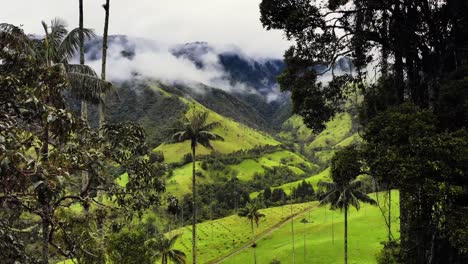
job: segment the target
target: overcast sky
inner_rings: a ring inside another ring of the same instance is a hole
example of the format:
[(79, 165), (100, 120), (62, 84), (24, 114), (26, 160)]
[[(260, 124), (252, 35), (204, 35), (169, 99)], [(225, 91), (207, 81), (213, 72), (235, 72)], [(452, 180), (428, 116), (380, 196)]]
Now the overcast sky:
[[(259, 20), (259, 4), (262, 0), (121, 0), (111, 0), (110, 34), (124, 34), (136, 37), (144, 37), (168, 44), (174, 44), (198, 41), (206, 41), (215, 45), (236, 45), (250, 55), (280, 58), (289, 44), (284, 39), (281, 31), (267, 31), (263, 29)], [(24, 29), (28, 33), (42, 34), (40, 20), (49, 21), (55, 17), (59, 17), (65, 20), (70, 27), (78, 27), (78, 0), (0, 0), (0, 22), (6, 22), (17, 25), (22, 24)], [(85, 10), (85, 26), (96, 30), (97, 35), (103, 33), (104, 10), (101, 6), (106, 0), (84, 0)]]

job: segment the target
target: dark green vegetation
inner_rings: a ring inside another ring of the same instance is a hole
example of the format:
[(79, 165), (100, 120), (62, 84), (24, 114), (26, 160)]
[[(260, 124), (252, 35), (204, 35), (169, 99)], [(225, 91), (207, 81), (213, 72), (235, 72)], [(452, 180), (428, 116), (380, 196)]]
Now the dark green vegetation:
[[(0, 56), (2, 63), (0, 68), (1, 106), (0, 138), (1, 160), (1, 197), (2, 234), (12, 241), (2, 245), (2, 262), (11, 263), (24, 259), (31, 263), (52, 261), (72, 257), (84, 262), (95, 262), (101, 252), (102, 241), (92, 239), (95, 229), (90, 230), (89, 226), (105, 225), (104, 216), (114, 218), (111, 225), (104, 226), (107, 231), (120, 226), (142, 210), (158, 203), (164, 187), (161, 177), (165, 170), (161, 165), (150, 163), (147, 157), (149, 151), (144, 139), (144, 131), (137, 125), (130, 123), (104, 125), (100, 131), (91, 130), (85, 121), (66, 108), (63, 93), (81, 87), (80, 98), (91, 103), (98, 103), (102, 87), (90, 68), (53, 63), (56, 55), (66, 51), (70, 55), (77, 46), (73, 39), (65, 38), (66, 30), (54, 21), (50, 34), (41, 40), (31, 40), (17, 27), (6, 24), (0, 24)], [(123, 172), (127, 172), (129, 181), (125, 187), (118, 186), (113, 182)], [(101, 204), (103, 194), (112, 207)], [(81, 207), (85, 210), (69, 210)], [(68, 67), (71, 71), (63, 71)]]
[[(368, 167), (366, 173), (372, 176), (383, 188), (400, 188), (400, 223), (401, 239), (389, 241), (379, 261), (386, 263), (462, 263), (468, 262), (467, 239), (467, 166), (468, 136), (466, 130), (468, 115), (467, 63), (468, 3), (464, 1), (385, 1), (335, 0), (326, 2), (328, 10), (317, 6), (308, 0), (283, 1), (279, 0), (263, 0), (260, 6), (262, 24), (268, 29), (281, 29), (288, 38), (297, 42), (285, 54), (286, 69), (279, 78), (282, 89), (292, 92), (293, 111), (302, 116), (307, 126), (318, 131), (323, 129), (326, 122), (345, 109), (346, 102), (357, 95), (364, 97), (359, 110), (363, 134), (362, 159)], [(355, 69), (354, 73), (333, 76), (332, 81), (324, 85), (316, 80), (320, 73), (312, 69), (314, 65), (326, 63), (332, 66), (340, 56), (347, 56), (352, 59)], [(379, 63), (377, 81), (367, 83), (366, 76), (373, 61)], [(380, 51), (379, 56), (375, 56), (376, 49)]]

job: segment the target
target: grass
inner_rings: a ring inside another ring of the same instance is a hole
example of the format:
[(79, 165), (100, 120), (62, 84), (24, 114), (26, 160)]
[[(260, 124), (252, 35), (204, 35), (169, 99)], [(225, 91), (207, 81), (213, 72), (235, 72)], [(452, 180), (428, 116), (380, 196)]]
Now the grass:
[(352, 129), (352, 119), (350, 113), (343, 113), (336, 116), (333, 120), (329, 121), (326, 125), (326, 129), (316, 136), (316, 137), (308, 146), (309, 149), (317, 149), (331, 147), (336, 145), (345, 139)]
[[(178, 168), (173, 171), (174, 175), (166, 181), (166, 191), (175, 195), (178, 197), (182, 197), (185, 194), (191, 193), (192, 177), (192, 162), (182, 167)], [(200, 162), (196, 162), (196, 168), (197, 172), (201, 172), (204, 176), (197, 176), (197, 185), (204, 183), (209, 183), (213, 181), (209, 174), (201, 168)]]
[[(317, 263), (326, 264), (343, 263), (344, 223), (344, 215), (339, 211), (331, 211), (326, 207), (318, 207), (294, 220), (295, 240), (295, 263)], [(378, 208), (365, 204), (359, 212), (351, 208), (348, 220), (349, 263), (364, 264), (376, 263), (375, 257), (382, 247), (381, 242), (387, 239), (387, 228), (383, 218)], [(257, 242), (257, 255), (258, 263), (270, 263), (274, 258), (284, 263), (293, 263), (291, 225), (286, 225)], [(398, 236), (399, 228), (398, 191), (393, 191), (392, 196), (392, 220), (392, 232)], [(240, 263), (252, 263), (253, 255), (252, 249), (248, 248), (240, 253), (232, 256), (223, 262), (227, 264)], [(308, 223), (301, 223), (301, 219), (306, 219)], [(304, 255), (304, 239), (305, 243), (305, 258)]]
[[(250, 223), (247, 219), (233, 215), (228, 217), (210, 221), (204, 222), (197, 225), (197, 234), (198, 238), (197, 245), (198, 248), (197, 259), (200, 263), (208, 263), (212, 260), (217, 259), (246, 244), (251, 240)], [(259, 211), (263, 213), (267, 216), (261, 219), (258, 228), (255, 228), (255, 233), (260, 234), (270, 229), (285, 220), (291, 216), (291, 209), (289, 205), (286, 206), (263, 209)], [(182, 237), (176, 242), (175, 248), (179, 249), (185, 252), (187, 256), (187, 263), (191, 263), (191, 226), (185, 226), (170, 233), (183, 233)], [(316, 202), (310, 203), (297, 204), (292, 206), (292, 214), (296, 214), (302, 212), (312, 206), (316, 206)]]
[[(207, 111), (210, 113), (208, 122), (220, 122), (221, 126), (213, 131), (221, 136), (226, 140), (223, 142), (213, 142), (214, 151), (224, 154), (231, 153), (238, 150), (245, 149), (243, 150), (251, 149), (257, 146), (266, 145), (279, 145), (280, 143), (267, 134), (263, 132), (250, 128), (231, 119), (220, 115), (195, 101), (183, 98), (180, 99), (190, 106), (190, 109), (195, 109)], [(183, 142), (185, 143), (165, 144), (159, 146), (154, 150), (161, 151), (164, 153), (166, 163), (172, 163), (181, 161), (185, 155), (190, 153), (190, 142)], [(201, 146), (197, 148), (197, 154), (202, 155), (211, 153), (212, 151)]]

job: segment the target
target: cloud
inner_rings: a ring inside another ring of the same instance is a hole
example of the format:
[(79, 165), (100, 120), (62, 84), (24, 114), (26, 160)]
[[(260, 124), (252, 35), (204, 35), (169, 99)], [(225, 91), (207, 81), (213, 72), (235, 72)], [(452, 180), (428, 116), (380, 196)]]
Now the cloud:
[[(280, 58), (286, 48), (291, 45), (283, 38), (282, 31), (266, 31), (262, 26), (259, 20), (260, 16), (259, 7), (260, 0), (170, 0), (140, 0), (136, 1), (120, 0), (111, 0), (110, 34), (119, 34), (156, 40), (170, 45), (198, 41), (206, 41), (217, 46), (234, 44), (251, 56), (270, 57)], [(0, 17), (0, 21), (18, 25), (23, 24), (27, 33), (41, 34), (43, 30), (40, 24), (41, 20), (49, 21), (57, 16), (66, 20), (71, 27), (78, 27), (78, 1), (64, 0), (16, 0), (14, 1), (2, 1), (2, 11)], [(96, 30), (97, 34), (102, 35), (104, 16), (104, 11), (101, 5), (106, 1), (84, 0), (84, 18), (85, 26)]]
[[(183, 56), (174, 56), (172, 52), (173, 47), (158, 43), (151, 42), (141, 39), (133, 39), (128, 42), (118, 38), (109, 44), (107, 64), (107, 78), (112, 81), (117, 82), (128, 80), (132, 78), (153, 78), (170, 85), (177, 84), (183, 84), (201, 93), (202, 89), (198, 89), (202, 84), (229, 92), (248, 92), (255, 93), (254, 89), (243, 83), (232, 83), (229, 76), (225, 71), (219, 60), (218, 54), (227, 48), (225, 47), (218, 49), (210, 47), (210, 49), (203, 51), (199, 51), (195, 56), (202, 63), (203, 67), (199, 67), (191, 60)], [(101, 70), (101, 62), (100, 57), (91, 59), (93, 52), (88, 52), (87, 60), (87, 64), (94, 68), (98, 74)], [(128, 50), (131, 46), (135, 51), (133, 56), (126, 56), (121, 52)], [(99, 49), (99, 44), (91, 49)]]

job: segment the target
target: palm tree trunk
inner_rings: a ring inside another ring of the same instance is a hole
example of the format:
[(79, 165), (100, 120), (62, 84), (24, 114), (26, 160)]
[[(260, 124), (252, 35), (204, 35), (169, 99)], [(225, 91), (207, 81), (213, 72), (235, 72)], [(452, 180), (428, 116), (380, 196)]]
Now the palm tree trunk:
[(344, 232), (344, 263), (347, 264), (348, 262), (348, 226), (347, 217), (348, 219), (348, 208), (349, 207), (345, 206), (345, 210), (344, 214), (345, 218), (344, 225), (345, 223)]
[(192, 225), (192, 248), (193, 264), (196, 264), (196, 248), (197, 250), (196, 243), (196, 226), (197, 220), (196, 189), (196, 157), (195, 146), (192, 146), (192, 161), (193, 165), (192, 178), (192, 202), (193, 206)]
[(251, 227), (252, 239), (252, 243), (254, 255), (254, 264), (257, 264), (256, 249), (256, 245), (254, 245), (255, 243), (255, 236), (253, 223), (253, 219), (251, 219)]
[(331, 214), (332, 228), (332, 245), (334, 245), (334, 215), (333, 210)]
[(388, 209), (388, 240), (390, 241), (392, 240), (391, 223), (391, 194), (391, 190), (389, 187), (388, 194), (388, 204), (389, 202)]
[[(108, 28), (109, 24), (110, 8), (110, 0), (106, 0), (106, 4), (102, 6), (105, 10), (105, 17), (104, 32), (103, 37), (102, 58), (101, 80), (106, 80), (106, 68), (107, 60), (108, 38)], [(99, 119), (99, 128), (101, 128), (105, 120), (103, 108), (103, 104), (102, 102), (98, 105)]]
[(290, 206), (291, 214), (291, 223), (292, 239), (292, 246), (293, 250), (292, 254), (293, 256), (293, 264), (295, 264), (295, 246), (294, 229), (294, 224), (293, 209), (292, 202)]

